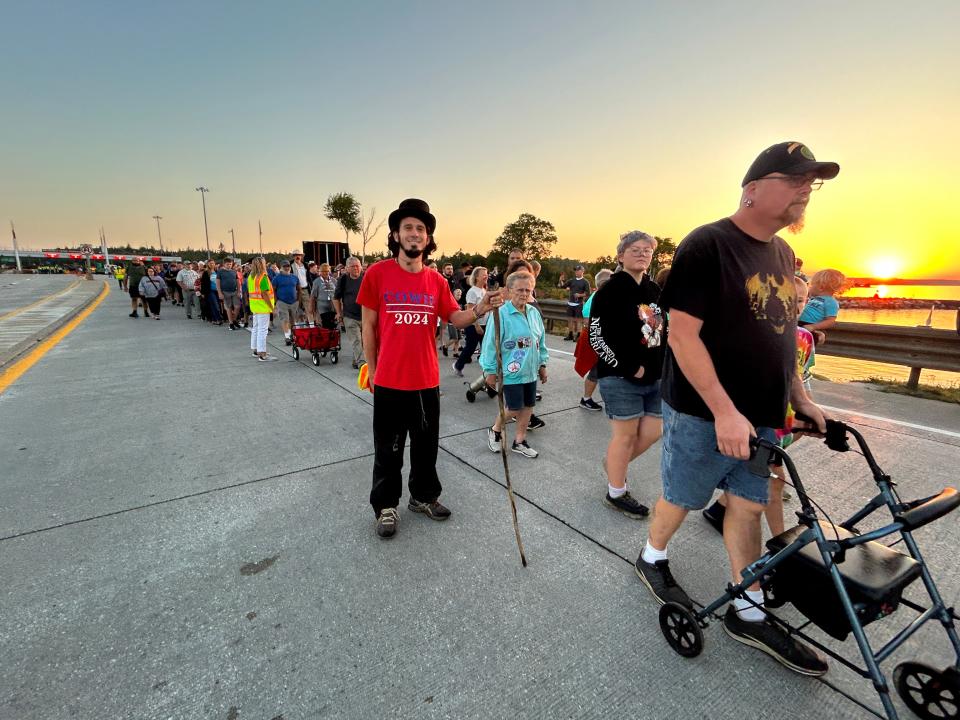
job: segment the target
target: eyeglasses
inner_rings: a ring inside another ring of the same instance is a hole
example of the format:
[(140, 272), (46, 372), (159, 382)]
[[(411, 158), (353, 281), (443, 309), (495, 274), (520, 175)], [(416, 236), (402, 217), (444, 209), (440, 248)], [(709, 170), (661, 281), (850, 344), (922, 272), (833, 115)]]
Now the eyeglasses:
[(811, 191), (819, 190), (823, 185), (823, 180), (819, 179), (811, 179), (807, 176), (803, 175), (783, 175), (781, 176), (768, 176), (756, 179), (759, 180), (779, 180), (783, 181), (792, 188), (798, 189), (809, 183)]
[(653, 255), (654, 253), (654, 248), (647, 246), (638, 246), (634, 245), (624, 250), (623, 255), (629, 255), (638, 256), (646, 254)]

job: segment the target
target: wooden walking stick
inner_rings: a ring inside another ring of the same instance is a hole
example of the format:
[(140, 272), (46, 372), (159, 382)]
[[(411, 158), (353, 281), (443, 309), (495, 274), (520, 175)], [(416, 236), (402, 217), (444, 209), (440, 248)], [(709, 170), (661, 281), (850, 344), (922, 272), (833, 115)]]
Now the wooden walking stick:
[(493, 308), (494, 336), (496, 351), (498, 386), (498, 404), (501, 429), (500, 436), (500, 447), (505, 476), (507, 493), (511, 508), (512, 520), (521, 561), (523, 567), (528, 566), (519, 529), (517, 513), (508, 464), (506, 442), (506, 415), (503, 390), (504, 378), (501, 342), (501, 324), (499, 308)]

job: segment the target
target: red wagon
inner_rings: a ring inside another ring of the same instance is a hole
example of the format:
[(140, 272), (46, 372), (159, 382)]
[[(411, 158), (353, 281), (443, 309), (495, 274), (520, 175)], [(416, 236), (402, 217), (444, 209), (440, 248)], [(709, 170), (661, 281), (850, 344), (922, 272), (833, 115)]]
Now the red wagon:
[(312, 354), (312, 361), (315, 366), (319, 366), (321, 357), (326, 357), (329, 352), (331, 364), (337, 364), (339, 358), (340, 344), (340, 330), (325, 328), (308, 324), (299, 324), (293, 326), (293, 341), (292, 354), (295, 359), (299, 359), (301, 349)]

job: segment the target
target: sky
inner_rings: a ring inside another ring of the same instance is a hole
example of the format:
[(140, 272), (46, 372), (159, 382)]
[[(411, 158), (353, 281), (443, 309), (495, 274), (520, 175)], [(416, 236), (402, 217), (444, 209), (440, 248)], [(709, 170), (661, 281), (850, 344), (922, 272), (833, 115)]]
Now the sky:
[[(834, 266), (853, 276), (960, 278), (960, 142), (960, 55), (955, 48), (960, 2), (867, 2), (453, 2), (45, 2), (3, 3), (4, 40), (0, 47), (0, 220), (14, 220), (22, 248), (97, 244), (101, 225), (112, 245), (156, 243), (155, 215), (160, 215), (164, 247), (205, 246), (200, 186), (205, 186), (210, 244), (230, 246), (233, 227), (239, 252), (257, 248), (257, 220), (263, 222), (265, 250), (291, 250), (305, 240), (340, 240), (344, 233), (321, 211), (328, 195), (345, 190), (382, 217), (408, 196), (427, 199), (438, 219), (436, 238), (442, 252), (487, 252), (504, 226), (526, 211), (552, 222), (558, 233), (557, 254), (586, 260), (612, 253), (619, 234), (635, 228), (673, 239), (736, 210), (743, 173), (760, 150), (782, 140), (802, 140), (820, 159), (839, 162), (842, 173), (812, 197), (803, 233), (786, 237), (809, 270)], [(384, 229), (368, 248), (381, 249)]]

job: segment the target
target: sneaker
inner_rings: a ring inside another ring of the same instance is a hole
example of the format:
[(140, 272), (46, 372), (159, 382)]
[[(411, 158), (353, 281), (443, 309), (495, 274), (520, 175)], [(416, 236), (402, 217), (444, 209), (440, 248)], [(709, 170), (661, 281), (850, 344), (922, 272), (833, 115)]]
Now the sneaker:
[(293, 342), (292, 338), (285, 338), (285, 345), (288, 346), (292, 346)]
[(579, 403), (580, 407), (585, 409), (594, 411), (598, 411), (602, 410), (602, 406), (595, 401), (591, 398), (581, 398)]
[(494, 431), (492, 427), (487, 429), (487, 437), (488, 447), (492, 452), (497, 453), (501, 451), (501, 432)]
[(702, 511), (702, 516), (718, 533), (722, 535), (725, 515), (725, 507), (718, 502), (720, 501), (715, 501), (712, 505)]
[(528, 430), (534, 430), (539, 429), (545, 427), (546, 423), (540, 418), (534, 414), (532, 414), (528, 425)]
[(462, 378), (463, 376), (463, 371), (458, 368), (456, 363), (455, 362), (452, 366), (453, 371), (456, 376)]
[(538, 390), (537, 389), (535, 396), (535, 398), (536, 402), (540, 402), (542, 400), (543, 396), (543, 395), (542, 391)]
[(668, 560), (661, 560), (651, 564), (644, 561), (641, 553), (635, 564), (635, 572), (657, 601), (661, 604), (668, 602), (676, 602), (692, 610), (693, 604), (689, 597), (674, 579), (670, 570)]
[(574, 339), (572, 333), (569, 333), (565, 336), (564, 341), (571, 341)]
[(783, 629), (768, 619), (758, 622), (752, 622), (741, 619), (731, 604), (724, 617), (723, 626), (726, 633), (735, 640), (749, 646), (756, 648), (769, 655), (789, 669), (806, 676), (823, 676), (830, 667), (817, 653), (791, 636)]
[(130, 312), (129, 317), (134, 318), (138, 318), (139, 316), (139, 314), (135, 311), (131, 313)]
[(399, 516), (396, 508), (384, 508), (377, 517), (376, 532), (379, 537), (386, 539), (393, 537), (397, 530), (399, 523)]
[(525, 440), (518, 443), (514, 441), (511, 447), (511, 451), (522, 455), (529, 458), (536, 458), (540, 454), (536, 450), (530, 447)]
[(258, 356), (258, 360), (261, 362), (272, 362), (277, 361), (277, 358), (271, 355), (266, 355), (262, 356)]
[(443, 356), (448, 357), (449, 357), (449, 353), (448, 349), (446, 345), (443, 345), (441, 349)]
[(638, 519), (649, 516), (649, 508), (635, 500), (628, 491), (618, 498), (612, 498), (608, 491), (603, 500), (604, 504), (619, 511), (629, 517)]
[(450, 517), (451, 511), (436, 500), (428, 503), (418, 501), (412, 498), (408, 502), (408, 509), (414, 512), (421, 513), (426, 515), (433, 520), (442, 521)]

